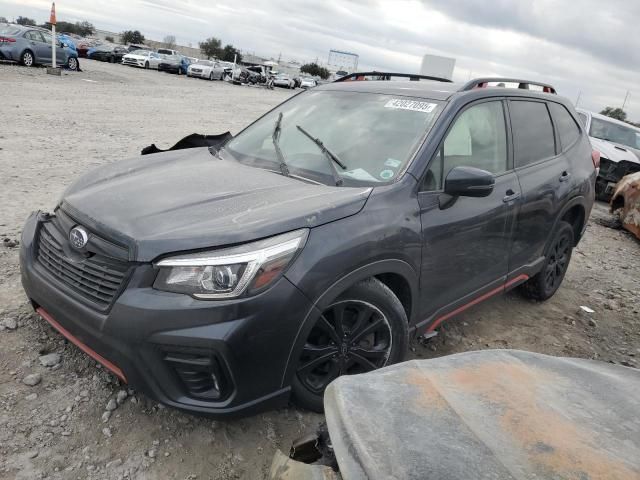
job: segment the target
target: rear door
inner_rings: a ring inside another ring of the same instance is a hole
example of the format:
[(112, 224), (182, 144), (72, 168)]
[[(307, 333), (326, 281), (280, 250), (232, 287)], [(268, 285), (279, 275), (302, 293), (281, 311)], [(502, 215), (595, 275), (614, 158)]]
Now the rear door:
[(509, 270), (514, 275), (520, 270), (525, 271), (542, 260), (546, 243), (554, 226), (555, 221), (570, 192), (573, 179), (570, 163), (562, 153), (547, 102), (536, 99), (512, 99), (508, 103), (513, 142), (515, 169), (522, 192), (522, 203), (517, 217), (511, 254)]
[(36, 63), (50, 63), (51, 59), (51, 44), (47, 45), (43, 36), (42, 37), (42, 33), (36, 30), (31, 30), (25, 33), (25, 37), (29, 42), (29, 48), (33, 51), (35, 58)]
[[(519, 185), (509, 156), (507, 123), (502, 98), (477, 102), (467, 107), (455, 119), (437, 153), (430, 163), (418, 197), (420, 207), (423, 236), (421, 283), (422, 310), (423, 318), (434, 318), (437, 323), (443, 314), (466, 304), (484, 293), (503, 286), (507, 274), (511, 232), (519, 199)], [(495, 186), (492, 193), (484, 198), (450, 197), (443, 193), (444, 180), (450, 170), (457, 166), (468, 166), (482, 169), (495, 174)]]

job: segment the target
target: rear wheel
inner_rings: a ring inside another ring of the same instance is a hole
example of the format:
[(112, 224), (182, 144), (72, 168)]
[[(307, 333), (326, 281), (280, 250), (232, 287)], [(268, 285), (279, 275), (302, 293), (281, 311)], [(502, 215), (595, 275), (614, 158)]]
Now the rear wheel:
[(372, 278), (358, 283), (343, 293), (329, 306), (323, 311), (306, 339), (296, 367), (292, 386), (295, 402), (305, 408), (319, 412), (323, 411), (323, 393), (328, 384), (340, 375), (363, 373), (400, 361), (404, 358), (408, 344), (408, 320), (402, 304), (389, 288), (376, 279)]
[(574, 244), (574, 235), (572, 225), (564, 221), (560, 221), (557, 226), (547, 252), (545, 262), (542, 270), (526, 282), (520, 287), (522, 292), (526, 297), (541, 301), (549, 299), (557, 290), (560, 286), (566, 273), (571, 257)]
[(25, 50), (22, 54), (20, 59), (20, 63), (25, 66), (27, 67), (31, 67), (35, 65), (35, 59), (33, 53), (29, 50)]

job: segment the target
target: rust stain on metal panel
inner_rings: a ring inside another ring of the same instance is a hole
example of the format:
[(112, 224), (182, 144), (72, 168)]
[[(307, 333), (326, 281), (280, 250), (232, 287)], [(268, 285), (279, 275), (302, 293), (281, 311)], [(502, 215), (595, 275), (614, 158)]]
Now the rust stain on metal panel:
[(431, 374), (422, 383), (414, 380), (415, 384), (424, 385), (425, 401), (436, 408), (446, 402), (447, 390), (461, 392), (470, 397), (469, 402), (483, 402), (492, 406), (502, 430), (526, 453), (532, 465), (542, 474), (551, 478), (560, 478), (574, 480), (621, 480), (640, 479), (640, 472), (632, 469), (618, 459), (611, 456), (597, 444), (592, 432), (573, 422), (553, 409), (552, 405), (547, 404), (542, 393), (547, 385), (567, 381), (551, 373), (521, 364), (491, 362), (475, 366)]

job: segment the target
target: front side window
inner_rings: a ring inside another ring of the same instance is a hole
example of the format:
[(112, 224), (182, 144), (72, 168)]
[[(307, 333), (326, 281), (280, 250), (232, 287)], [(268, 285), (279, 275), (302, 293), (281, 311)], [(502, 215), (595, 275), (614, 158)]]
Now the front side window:
[(509, 107), (513, 136), (515, 163), (516, 168), (525, 166), (555, 156), (555, 140), (553, 128), (547, 107), (544, 102), (524, 101), (510, 101)]
[(475, 105), (464, 111), (455, 121), (448, 133), (441, 147), (432, 161), (423, 183), (423, 190), (441, 190), (444, 186), (444, 180), (451, 169), (460, 166), (473, 167), (488, 171), (496, 175), (503, 173), (507, 170), (507, 153), (505, 120), (502, 102), (498, 101), (492, 101)]
[(580, 130), (576, 122), (566, 108), (562, 105), (555, 103), (549, 103), (549, 107), (557, 128), (563, 151), (570, 147), (576, 142), (580, 135)]
[(393, 181), (410, 161), (440, 112), (442, 103), (434, 100), (381, 94), (338, 91), (316, 91), (301, 94), (286, 102), (254, 123), (229, 142), (220, 155), (229, 155), (243, 163), (278, 171), (279, 157), (274, 147), (273, 136), (280, 113), (282, 114), (278, 144), (291, 173), (327, 184), (335, 184), (330, 160), (309, 136), (319, 140), (347, 168), (343, 169), (336, 163), (332, 163), (345, 186), (376, 185)]
[(45, 43), (50, 44), (52, 43), (52, 35), (46, 32), (41, 32), (43, 39)]

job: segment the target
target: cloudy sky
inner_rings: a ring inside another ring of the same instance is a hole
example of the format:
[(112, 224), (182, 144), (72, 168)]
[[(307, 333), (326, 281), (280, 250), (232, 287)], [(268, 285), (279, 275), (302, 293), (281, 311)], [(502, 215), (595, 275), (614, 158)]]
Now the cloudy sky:
[[(98, 28), (108, 30), (138, 29), (149, 38), (160, 40), (167, 34), (175, 35), (179, 44), (194, 45), (208, 36), (215, 36), (245, 51), (263, 56), (306, 61), (318, 59), (325, 62), (331, 48), (359, 53), (361, 67), (418, 73), (422, 57), (426, 53), (455, 57), (457, 62), (453, 80), (466, 80), (471, 76), (496, 75), (522, 77), (541, 80), (554, 84), (562, 94), (575, 101), (581, 91), (580, 106), (597, 111), (608, 105), (621, 107), (627, 90), (631, 91), (626, 109), (632, 120), (640, 121), (640, 63), (640, 0), (278, 0), (58, 0), (57, 5), (58, 20), (88, 20)], [(19, 15), (29, 16), (40, 22), (47, 19), (51, 2), (38, 0), (0, 0), (0, 15), (11, 19)]]

